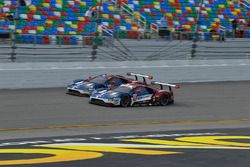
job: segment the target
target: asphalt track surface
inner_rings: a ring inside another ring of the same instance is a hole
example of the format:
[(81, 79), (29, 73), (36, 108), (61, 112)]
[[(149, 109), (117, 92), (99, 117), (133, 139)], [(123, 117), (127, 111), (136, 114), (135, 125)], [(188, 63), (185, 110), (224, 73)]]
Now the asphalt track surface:
[(120, 135), (116, 134), (84, 136), (71, 136), (48, 138), (41, 138), (0, 141), (0, 166), (31, 167), (79, 167), (86, 166), (97, 167), (101, 166), (106, 167), (125, 167), (129, 166), (148, 167), (163, 167), (167, 166), (176, 167), (198, 167), (202, 166), (207, 167), (215, 166), (222, 167), (248, 167), (250, 163), (250, 143), (249, 128), (242, 128), (240, 129), (223, 129), (209, 130), (171, 131), (144, 133), (133, 133)]
[[(249, 48), (246, 42), (243, 52), (243, 57), (239, 55), (239, 51), (227, 43), (223, 43), (231, 54), (223, 52), (219, 57), (221, 45), (216, 50), (216, 54), (200, 49), (206, 54), (196, 58), (201, 60), (184, 60), (190, 58), (189, 51), (186, 55), (180, 48), (174, 57), (157, 51), (155, 56), (144, 54), (138, 54), (144, 56), (135, 58), (129, 57), (123, 57), (125, 62), (104, 62), (100, 59), (95, 60), (100, 62), (79, 62), (83, 55), (66, 57), (59, 64), (57, 56), (51, 59), (56, 61), (47, 63), (48, 57), (45, 58), (46, 63), (39, 63), (44, 60), (33, 55), (18, 57), (18, 63), (0, 63), (0, 166), (35, 167), (56, 167), (69, 166), (80, 167), (84, 166), (123, 167), (132, 166), (155, 167), (184, 167), (209, 166), (249, 167), (250, 143), (249, 129), (250, 125), (249, 98), (250, 89), (249, 64)], [(99, 74), (104, 68), (108, 72), (134, 71), (148, 73), (162, 79), (166, 77), (169, 82), (234, 81), (236, 82), (186, 83), (181, 84), (182, 88), (175, 91), (176, 104), (165, 107), (146, 107), (122, 108), (116, 107), (112, 108), (90, 105), (87, 98), (65, 95), (65, 88), (60, 88), (79, 76)], [(97, 57), (102, 58), (118, 61), (111, 54)], [(130, 60), (161, 60), (152, 62), (135, 62), (125, 61)], [(143, 49), (144, 53), (155, 52), (148, 47)], [(225, 59), (234, 58), (234, 60), (205, 60), (211, 59), (223, 58), (223, 54)], [(165, 59), (176, 59), (176, 55), (181, 61), (171, 60), (165, 61)], [(143, 52), (135, 47), (134, 53)], [(40, 89), (44, 87), (56, 87), (54, 88)], [(163, 47), (158, 51), (165, 51)], [(36, 89), (22, 89), (24, 88), (38, 88)], [(10, 61), (1, 57), (2, 60)], [(32, 64), (27, 62), (32, 60)]]
[[(212, 166), (240, 166), (244, 167), (250, 165), (249, 138), (250, 116), (249, 107), (250, 81), (239, 81), (237, 82), (181, 83), (181, 89), (175, 90), (175, 104), (164, 107), (157, 106), (149, 107), (131, 107), (127, 108), (115, 107), (106, 107), (88, 104), (88, 98), (73, 96), (65, 94), (65, 88), (29, 89), (0, 90), (0, 128), (0, 166), (6, 166), (21, 159), (26, 159), (16, 166), (32, 167), (87, 166), (155, 166)], [(62, 157), (49, 163), (43, 159), (36, 164), (33, 160), (58, 154)], [(77, 158), (79, 154), (83, 156), (79, 159), (65, 161), (65, 156)], [(195, 148), (193, 142), (205, 144), (203, 148)], [(32, 159), (29, 165), (20, 165), (30, 159)], [(182, 141), (185, 139), (185, 143), (174, 143), (170, 141)], [(136, 144), (131, 147), (123, 144)], [(205, 146), (213, 144), (212, 149)], [(211, 143), (210, 135), (215, 138)], [(187, 137), (182, 140), (177, 137)], [(140, 142), (140, 138), (147, 139)], [(118, 145), (119, 149), (112, 147)], [(162, 136), (158, 134), (169, 134)], [(38, 152), (34, 151), (38, 147)]]
[(34, 89), (0, 90), (0, 106), (1, 110), (0, 125), (0, 139), (30, 137), (55, 136), (66, 135), (89, 134), (129, 132), (135, 132), (167, 130), (190, 129), (204, 128), (202, 129), (230, 127), (249, 127), (250, 123), (250, 114), (249, 109), (250, 95), (250, 81), (240, 81), (238, 82), (221, 82), (199, 83), (186, 83), (181, 84), (181, 89), (175, 90), (175, 104), (165, 107), (158, 106), (148, 107), (131, 107), (127, 108), (115, 107), (106, 107), (94, 105), (88, 103), (89, 99), (85, 97), (78, 97), (65, 94), (65, 88)]

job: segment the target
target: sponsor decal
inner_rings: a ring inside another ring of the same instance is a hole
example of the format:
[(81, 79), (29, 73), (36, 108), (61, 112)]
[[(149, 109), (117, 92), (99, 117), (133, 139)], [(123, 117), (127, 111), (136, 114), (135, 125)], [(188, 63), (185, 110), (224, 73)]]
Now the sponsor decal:
[(152, 94), (146, 94), (148, 95), (137, 96), (136, 102), (137, 101), (144, 101), (151, 100)]
[[(16, 159), (0, 159), (0, 165), (15, 165), (36, 164), (51, 163), (73, 161), (80, 161), (98, 158), (105, 156), (106, 153), (113, 153), (132, 154), (150, 156), (177, 154), (185, 154), (182, 149), (210, 149), (243, 150), (250, 150), (250, 136), (231, 136), (220, 133), (191, 133), (189, 134), (161, 134), (136, 136), (117, 136), (105, 138), (92, 137), (91, 139), (79, 138), (58, 139), (54, 139), (46, 141), (27, 141), (11, 143), (1, 143), (0, 154), (14, 154), (41, 155), (34, 158)], [(118, 139), (118, 142), (111, 143), (103, 142), (106, 139)], [(88, 140), (95, 141), (102, 141), (102, 143), (94, 142), (87, 142)], [(14, 146), (24, 145), (20, 148), (15, 148)], [(5, 148), (9, 146), (13, 146), (10, 148)], [(179, 148), (183, 151), (178, 151)]]

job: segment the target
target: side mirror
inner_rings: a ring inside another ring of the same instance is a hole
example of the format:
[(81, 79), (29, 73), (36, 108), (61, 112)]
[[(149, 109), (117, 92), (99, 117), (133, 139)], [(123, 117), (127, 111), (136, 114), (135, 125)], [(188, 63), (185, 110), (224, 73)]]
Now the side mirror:
[(106, 86), (110, 89), (114, 89), (116, 86), (113, 84), (111, 84)]
[(91, 76), (89, 76), (87, 80), (89, 81), (92, 80), (93, 77)]

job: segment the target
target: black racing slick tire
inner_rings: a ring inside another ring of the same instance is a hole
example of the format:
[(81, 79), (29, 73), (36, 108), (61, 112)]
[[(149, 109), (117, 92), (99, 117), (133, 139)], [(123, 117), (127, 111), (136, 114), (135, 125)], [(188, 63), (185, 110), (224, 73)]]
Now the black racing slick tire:
[(169, 95), (164, 94), (164, 96), (163, 94), (160, 98), (160, 105), (163, 106), (167, 106), (169, 103), (170, 102)]
[(131, 99), (129, 95), (126, 95), (122, 97), (120, 102), (120, 106), (123, 107), (129, 107), (131, 103)]

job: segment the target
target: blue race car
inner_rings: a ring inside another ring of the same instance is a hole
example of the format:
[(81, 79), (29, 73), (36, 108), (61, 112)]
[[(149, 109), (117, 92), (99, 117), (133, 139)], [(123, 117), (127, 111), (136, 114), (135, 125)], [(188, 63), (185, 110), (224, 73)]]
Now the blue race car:
[[(96, 91), (100, 91), (113, 89), (123, 84), (131, 83), (132, 82), (137, 81), (140, 83), (146, 83), (146, 79), (145, 78), (151, 79), (154, 77), (148, 75), (133, 73), (127, 73), (128, 76), (134, 76), (135, 78), (135, 80), (130, 78), (124, 77), (120, 75), (112, 75), (104, 74), (93, 77), (89, 77), (88, 79), (80, 79), (73, 81), (73, 83), (67, 86), (67, 94), (69, 94), (81, 96), (87, 96), (91, 95), (92, 92)], [(138, 79), (138, 77), (142, 77), (143, 78), (143, 82), (139, 82)]]
[(103, 74), (94, 77), (90, 77), (87, 79), (81, 79), (73, 81), (73, 83), (67, 86), (67, 94), (69, 94), (81, 96), (86, 96), (90, 95), (93, 91), (100, 89), (109, 89), (117, 87), (121, 85), (121, 84), (125, 84), (133, 81), (132, 79), (123, 77), (124, 76), (117, 75), (113, 75)]
[[(95, 104), (103, 105), (118, 106), (127, 107), (131, 106), (152, 105), (160, 105), (165, 106), (174, 102), (174, 95), (172, 89), (172, 87), (179, 88), (179, 86), (177, 85), (166, 83), (152, 81), (151, 84), (143, 84), (136, 82), (121, 85), (121, 86), (111, 90), (106, 90), (94, 92), (90, 97), (90, 103)], [(170, 89), (164, 90), (162, 86), (166, 86)], [(155, 87), (155, 85), (160, 85), (160, 88)]]

